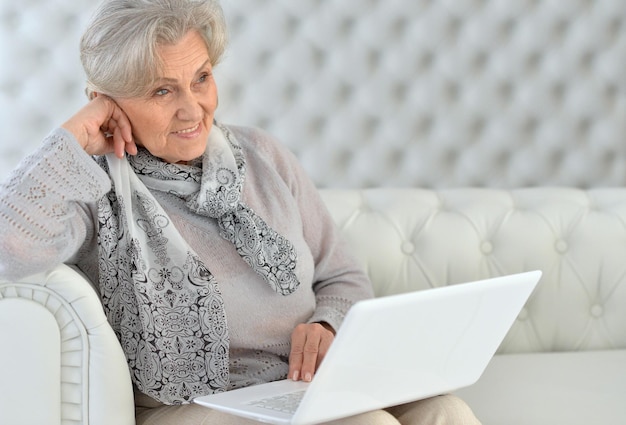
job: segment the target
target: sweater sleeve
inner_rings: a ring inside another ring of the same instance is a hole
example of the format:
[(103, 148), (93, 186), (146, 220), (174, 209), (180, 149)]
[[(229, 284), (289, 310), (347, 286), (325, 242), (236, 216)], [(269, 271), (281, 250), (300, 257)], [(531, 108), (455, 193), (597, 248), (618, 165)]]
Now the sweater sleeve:
[(42, 146), (35, 152), (23, 160), (0, 187), (0, 276), (8, 278), (18, 278), (49, 269), (76, 256), (79, 251), (96, 237), (96, 226), (94, 214), (98, 200), (110, 190), (110, 182), (108, 176), (93, 159), (77, 143), (72, 134), (63, 129), (56, 129), (44, 139)]
[(354, 303), (360, 300), (374, 297), (373, 287), (369, 278), (354, 256), (336, 224), (332, 218), (317, 189), (301, 167), (296, 163), (293, 168), (298, 184), (295, 192), (303, 223), (304, 235), (312, 252), (315, 263), (315, 270), (313, 286), (316, 294), (316, 310), (308, 322), (327, 322), (337, 331), (347, 312)]
[(270, 135), (259, 130), (253, 130), (254, 137), (257, 141), (256, 148), (267, 150), (267, 155), (273, 159), (275, 169), (287, 185), (298, 206), (303, 228), (303, 234), (314, 260), (314, 272), (313, 287), (316, 297), (316, 309), (308, 322), (328, 322), (334, 329), (338, 329), (350, 307), (359, 300), (374, 297), (373, 288), (368, 276), (354, 257), (322, 199), (317, 188), (297, 159), (289, 150)]

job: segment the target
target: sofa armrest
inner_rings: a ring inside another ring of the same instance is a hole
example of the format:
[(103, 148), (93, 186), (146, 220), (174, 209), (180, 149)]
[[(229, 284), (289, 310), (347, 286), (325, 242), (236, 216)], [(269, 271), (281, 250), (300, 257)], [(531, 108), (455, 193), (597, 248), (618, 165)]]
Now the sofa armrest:
[(107, 321), (98, 295), (87, 279), (79, 272), (66, 265), (60, 265), (53, 270), (16, 281), (0, 280), (0, 334), (3, 339), (0, 358), (0, 422), (15, 425), (41, 423), (48, 424), (129, 425), (134, 423), (133, 393), (126, 361), (117, 339)]

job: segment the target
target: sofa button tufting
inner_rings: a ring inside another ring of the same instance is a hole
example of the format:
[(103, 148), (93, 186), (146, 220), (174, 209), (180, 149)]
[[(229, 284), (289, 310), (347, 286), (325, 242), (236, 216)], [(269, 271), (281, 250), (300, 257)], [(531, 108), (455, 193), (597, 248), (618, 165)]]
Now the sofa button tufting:
[(594, 317), (598, 318), (602, 316), (604, 312), (604, 310), (602, 306), (598, 304), (594, 305), (593, 305), (590, 311), (591, 315)]
[(409, 255), (414, 253), (415, 251), (415, 246), (412, 242), (408, 241), (406, 241), (402, 243), (401, 249), (403, 253)]
[(555, 248), (557, 252), (562, 254), (566, 252), (567, 251), (569, 247), (566, 241), (562, 240), (558, 240), (555, 245)]
[(491, 254), (493, 251), (493, 246), (491, 242), (489, 241), (483, 241), (481, 244), (480, 248), (483, 254)]

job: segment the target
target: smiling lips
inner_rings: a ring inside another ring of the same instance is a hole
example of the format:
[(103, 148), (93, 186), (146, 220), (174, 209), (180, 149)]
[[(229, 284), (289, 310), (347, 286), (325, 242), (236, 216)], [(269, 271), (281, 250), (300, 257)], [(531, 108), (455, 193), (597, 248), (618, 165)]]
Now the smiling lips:
[(190, 128), (183, 130), (174, 131), (171, 133), (175, 136), (185, 139), (194, 139), (199, 136), (202, 131), (202, 127), (200, 122), (194, 126)]
[(200, 128), (200, 124), (198, 124), (191, 128), (178, 131), (175, 131), (174, 134), (179, 135), (189, 135), (197, 132)]

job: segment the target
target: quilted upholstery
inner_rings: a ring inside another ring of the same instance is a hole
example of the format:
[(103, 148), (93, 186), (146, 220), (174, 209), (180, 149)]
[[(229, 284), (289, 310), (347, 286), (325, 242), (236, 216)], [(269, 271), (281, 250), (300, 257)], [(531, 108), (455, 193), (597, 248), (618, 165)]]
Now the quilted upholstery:
[[(598, 401), (591, 411), (601, 411), (599, 424), (620, 425), (624, 423), (622, 370), (614, 372), (626, 357), (626, 189), (599, 189), (586, 191), (571, 189), (543, 188), (509, 190), (467, 188), (434, 191), (418, 189), (323, 190), (322, 196), (352, 249), (369, 274), (378, 296), (459, 283), (482, 278), (536, 269), (543, 270), (542, 279), (501, 346), (497, 359), (481, 383), (463, 392), (485, 419), (485, 425), (538, 425), (532, 418), (543, 417), (549, 424), (587, 425), (589, 410), (583, 400)], [(0, 333), (3, 337), (0, 364), (10, 364), (17, 373), (8, 376), (7, 370), (0, 368), (0, 423), (23, 424), (42, 423), (17, 411), (12, 400), (27, 400), (32, 394), (30, 382), (40, 382), (43, 403), (49, 407), (51, 425), (61, 413), (60, 424), (132, 423), (132, 397), (127, 369), (119, 344), (107, 324), (95, 291), (75, 272), (63, 265), (53, 272), (16, 282), (0, 282)], [(22, 351), (16, 347), (33, 329), (39, 330), (30, 339), (44, 348)], [(567, 410), (565, 417), (561, 408), (570, 395), (581, 402)], [(23, 308), (26, 303), (44, 307), (42, 315)], [(495, 399), (512, 409), (491, 409)], [(554, 404), (547, 403), (538, 394), (556, 398)]]
[[(259, 126), (273, 133), (294, 151), (319, 187), (330, 188), (322, 194), (359, 258), (373, 278), (378, 296), (537, 268), (544, 271), (543, 280), (514, 325), (487, 380), (465, 393), (485, 418), (484, 425), (538, 425), (537, 417), (548, 423), (588, 424), (589, 399), (602, 414), (596, 422), (611, 425), (626, 424), (626, 411), (616, 407), (624, 385), (612, 371), (615, 362), (623, 362), (626, 345), (626, 191), (620, 188), (626, 181), (626, 17), (623, 0), (297, 0), (223, 0), (231, 31), (231, 46), (216, 73), (220, 95), (219, 119), (229, 123)], [(102, 316), (94, 291), (69, 269), (61, 267), (53, 273), (21, 282), (0, 283), (0, 333), (3, 337), (0, 378), (0, 424), (49, 424), (131, 424), (133, 413), (128, 377), (117, 343)], [(53, 129), (86, 102), (77, 49), (80, 32), (95, 4), (94, 0), (0, 0), (0, 180)], [(541, 370), (562, 373), (571, 380), (542, 382)], [(40, 393), (40, 412), (22, 402)], [(586, 397), (590, 383), (608, 397)], [(339, 190), (372, 187), (405, 187), (407, 189)], [(558, 355), (567, 350), (567, 363)]]
[[(626, 182), (626, 88), (623, 65), (626, 61), (626, 17), (622, 0), (565, 1), (555, 0), (436, 1), (432, 0), (328, 0), (240, 0), (222, 2), (231, 28), (231, 45), (224, 63), (216, 69), (221, 101), (218, 118), (231, 123), (261, 126), (276, 135), (296, 153), (319, 186), (330, 187), (401, 186), (437, 187), (484, 186), (507, 188), (540, 185), (560, 185), (580, 187), (619, 186)], [(54, 127), (62, 123), (85, 99), (77, 49), (80, 32), (95, 3), (90, 0), (31, 0), (23, 2), (0, 0), (0, 114), (5, 124), (0, 129), (0, 178)]]
[(508, 191), (492, 189), (453, 189), (437, 191), (412, 189), (327, 190), (323, 192), (327, 204), (374, 283), (378, 295), (398, 293), (535, 269), (543, 270), (542, 280), (501, 347), (500, 353), (584, 350), (615, 348), (626, 348), (626, 312), (623, 307), (626, 300), (626, 191), (622, 189), (601, 189), (586, 191), (571, 189), (535, 188)]

